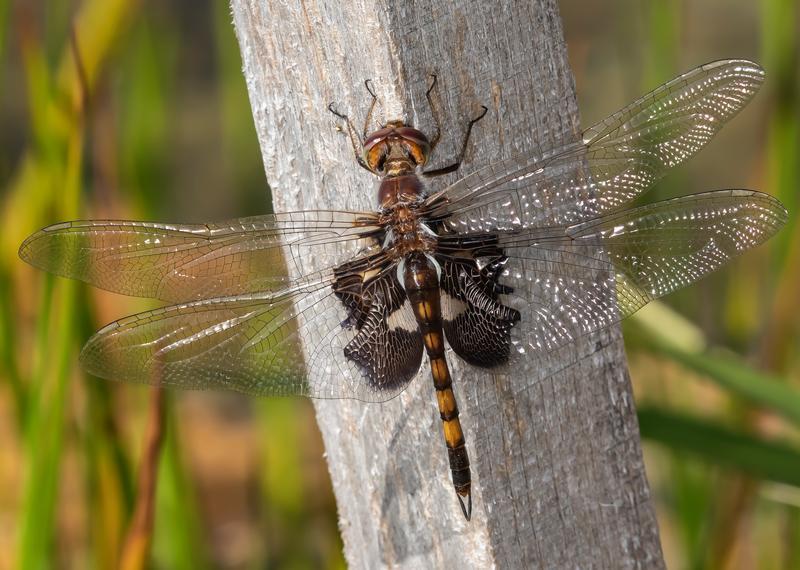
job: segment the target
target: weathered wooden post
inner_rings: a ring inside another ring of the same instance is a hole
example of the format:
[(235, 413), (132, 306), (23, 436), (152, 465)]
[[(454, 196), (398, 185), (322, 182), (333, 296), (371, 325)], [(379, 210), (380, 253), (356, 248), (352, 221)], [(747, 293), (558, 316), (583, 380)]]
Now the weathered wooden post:
[[(590, 336), (507, 377), (492, 377), (451, 360), (474, 474), (473, 521), (465, 522), (451, 487), (428, 367), (402, 396), (383, 405), (316, 401), (317, 417), (323, 435), (338, 506), (347, 559), (353, 567), (584, 568), (663, 567), (657, 526), (642, 462), (636, 417), (618, 328)], [(579, 134), (579, 120), (558, 10), (554, 0), (503, 2), (364, 2), (231, 0), (259, 140), (276, 210), (320, 208), (375, 209), (375, 180), (355, 164), (349, 144), (326, 107), (331, 101), (359, 122), (370, 102), (363, 81), (371, 78), (380, 98), (379, 119), (405, 118), (423, 132), (433, 128), (424, 94), (431, 72), (439, 75), (438, 101), (445, 126), (435, 165), (455, 155), (466, 122), (484, 103), (490, 111), (474, 131), (469, 153), (460, 175), (507, 156)]]

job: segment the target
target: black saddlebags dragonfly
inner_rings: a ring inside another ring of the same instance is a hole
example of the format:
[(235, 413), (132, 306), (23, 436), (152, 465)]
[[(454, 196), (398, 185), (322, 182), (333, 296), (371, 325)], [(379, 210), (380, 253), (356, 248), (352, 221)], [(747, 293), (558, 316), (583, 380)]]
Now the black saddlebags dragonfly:
[[(19, 249), (22, 259), (41, 269), (118, 293), (167, 301), (169, 306), (121, 319), (95, 333), (80, 356), (86, 371), (103, 378), (197, 389), (229, 389), (260, 396), (297, 395), (378, 402), (397, 397), (417, 374), (427, 353), (444, 430), (454, 487), (466, 518), (471, 516), (471, 474), (445, 347), (469, 364), (496, 371), (537, 356), (615, 323), (655, 299), (693, 282), (773, 235), (787, 220), (787, 212), (777, 199), (751, 190), (731, 189), (695, 194), (638, 207), (625, 207), (674, 167), (693, 155), (754, 96), (765, 76), (761, 67), (748, 61), (730, 60), (706, 64), (673, 80), (585, 131), (581, 139), (532, 155), (517, 156), (487, 166), (438, 191), (429, 191), (422, 179), (458, 169), (458, 165), (425, 171), (439, 135), (430, 137), (400, 121), (387, 123), (374, 133), (357, 133), (347, 117), (331, 110), (345, 121), (360, 164), (380, 178), (376, 212), (320, 210), (277, 213), (213, 224), (186, 225), (127, 221), (78, 221), (55, 224), (30, 236)], [(301, 274), (301, 261), (310, 257), (323, 269)]]

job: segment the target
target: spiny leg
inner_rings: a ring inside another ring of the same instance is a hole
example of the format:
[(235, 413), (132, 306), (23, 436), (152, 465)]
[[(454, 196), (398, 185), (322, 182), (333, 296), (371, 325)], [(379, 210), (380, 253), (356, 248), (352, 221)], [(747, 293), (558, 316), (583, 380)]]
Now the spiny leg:
[(370, 172), (372, 171), (367, 164), (362, 155), (363, 145), (363, 141), (359, 136), (352, 123), (351, 119), (345, 114), (339, 112), (334, 108), (334, 104), (330, 102), (328, 109), (330, 112), (340, 119), (344, 120), (347, 126), (347, 130), (355, 157), (359, 165)]
[(488, 111), (487, 107), (482, 105), (482, 112), (477, 116), (471, 119), (467, 127), (466, 131), (459, 154), (455, 162), (445, 167), (426, 171), (423, 172), (423, 175), (430, 177), (438, 176), (454, 172), (459, 169), (466, 153), (471, 133), (473, 126), (485, 116)]
[(365, 86), (368, 92), (371, 96), (372, 100), (367, 113), (364, 124), (362, 135), (362, 140), (366, 140), (368, 134), (369, 124), (371, 120), (372, 116), (377, 100), (377, 96), (371, 86), (371, 80), (367, 79), (365, 82)]
[(441, 130), (441, 124), (440, 117), (432, 100), (431, 94), (437, 83), (437, 74), (431, 74), (432, 81), (425, 94), (435, 125), (435, 132), (430, 141), (431, 154), (440, 140)]

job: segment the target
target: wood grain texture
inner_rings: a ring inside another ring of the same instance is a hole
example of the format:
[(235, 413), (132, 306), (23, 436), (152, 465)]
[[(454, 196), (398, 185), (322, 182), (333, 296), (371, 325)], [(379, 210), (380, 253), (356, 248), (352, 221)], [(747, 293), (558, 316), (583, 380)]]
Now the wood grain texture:
[[(337, 500), (347, 560), (353, 568), (404, 567), (598, 568), (663, 567), (657, 526), (642, 462), (637, 423), (619, 330), (615, 328), (592, 336), (519, 370), (513, 377), (495, 377), (467, 367), (450, 355), (474, 476), (473, 522), (464, 521), (452, 488), (430, 374), (426, 365), (407, 392), (382, 405), (340, 401), (315, 402)], [(428, 133), (434, 124), (423, 95), (431, 72), (439, 75), (437, 99), (444, 122), (443, 139), (432, 164), (439, 167), (456, 153), (466, 121), (485, 104), (490, 112), (476, 128), (461, 175), (501, 158), (578, 135), (580, 126), (556, 1), (508, 2), (373, 2), (232, 0), (233, 14), (264, 162), (277, 211), (312, 208), (375, 209), (376, 180), (356, 165), (349, 144), (326, 109), (330, 101), (360, 123), (370, 101), (362, 82), (371, 78), (380, 98), (379, 119), (403, 118)], [(457, 178), (453, 175), (432, 185), (435, 190)]]

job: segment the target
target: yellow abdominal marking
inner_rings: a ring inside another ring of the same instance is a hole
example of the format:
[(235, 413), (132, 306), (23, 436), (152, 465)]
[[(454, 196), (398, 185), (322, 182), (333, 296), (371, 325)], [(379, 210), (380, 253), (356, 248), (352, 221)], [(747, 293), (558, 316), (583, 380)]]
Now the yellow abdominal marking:
[(450, 417), (457, 412), (457, 407), (452, 389), (448, 388), (444, 390), (440, 390), (436, 392), (440, 413), (445, 417)]
[(418, 302), (415, 308), (419, 317), (417, 318), (427, 321), (433, 320), (433, 309), (430, 303), (426, 301)]
[(443, 357), (431, 359), (431, 369), (435, 387), (442, 389), (450, 385), (450, 376), (446, 361)]
[(446, 443), (449, 448), (456, 448), (461, 446), (465, 443), (459, 419), (455, 418), (451, 420), (443, 420), (444, 435)]
[(440, 333), (436, 332), (430, 332), (425, 334), (423, 338), (426, 348), (430, 351), (435, 352), (439, 352), (442, 347), (442, 338)]

